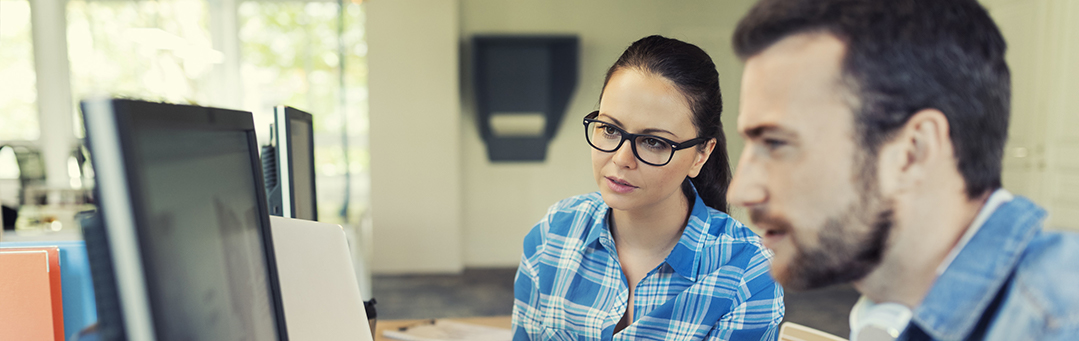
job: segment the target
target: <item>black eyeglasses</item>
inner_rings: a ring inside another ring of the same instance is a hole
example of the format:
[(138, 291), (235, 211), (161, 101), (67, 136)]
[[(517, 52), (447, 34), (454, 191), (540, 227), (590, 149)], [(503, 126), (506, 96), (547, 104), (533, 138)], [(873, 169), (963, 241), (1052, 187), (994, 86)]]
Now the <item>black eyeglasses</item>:
[(656, 166), (663, 166), (669, 163), (673, 156), (675, 151), (692, 147), (709, 140), (708, 138), (700, 137), (681, 142), (675, 142), (665, 138), (653, 135), (632, 134), (609, 123), (595, 119), (598, 115), (598, 110), (586, 115), (583, 121), (586, 139), (593, 148), (605, 152), (613, 152), (620, 148), (624, 141), (632, 139), (631, 148), (637, 159), (649, 165)]

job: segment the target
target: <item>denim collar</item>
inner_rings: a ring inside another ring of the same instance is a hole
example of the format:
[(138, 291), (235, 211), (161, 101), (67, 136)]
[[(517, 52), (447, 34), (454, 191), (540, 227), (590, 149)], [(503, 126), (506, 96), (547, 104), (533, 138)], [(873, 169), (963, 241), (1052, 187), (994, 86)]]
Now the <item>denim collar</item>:
[[(695, 200), (687, 224), (679, 240), (665, 261), (677, 274), (696, 283), (702, 250), (707, 239), (705, 235), (711, 223), (711, 217), (708, 207), (704, 204), (695, 187), (692, 187)], [(597, 242), (607, 249), (612, 255), (618, 255), (609, 228), (609, 206), (602, 202), (597, 208), (593, 216), (593, 225), (585, 240), (585, 245), (593, 245)]]
[(969, 335), (982, 314), (1008, 279), (1030, 241), (1040, 228), (1046, 212), (1026, 198), (1016, 196), (1012, 200), (998, 207), (980, 229), (962, 249), (944, 273), (938, 277), (924, 300), (915, 310), (913, 320), (917, 326), (934, 339), (961, 339)]

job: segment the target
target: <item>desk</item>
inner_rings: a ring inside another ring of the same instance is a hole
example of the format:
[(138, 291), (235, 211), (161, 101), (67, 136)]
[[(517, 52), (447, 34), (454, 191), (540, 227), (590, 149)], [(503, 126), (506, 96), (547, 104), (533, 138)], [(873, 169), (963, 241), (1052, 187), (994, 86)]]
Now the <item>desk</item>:
[[(447, 320), (501, 328), (510, 329), (512, 320), (511, 316), (494, 316), (492, 317), (449, 318)], [(415, 319), (413, 320), (377, 320), (376, 327), (375, 341), (385, 341), (394, 340), (383, 336), (382, 331), (386, 329), (392, 329), (415, 324), (428, 320), (426, 319)]]

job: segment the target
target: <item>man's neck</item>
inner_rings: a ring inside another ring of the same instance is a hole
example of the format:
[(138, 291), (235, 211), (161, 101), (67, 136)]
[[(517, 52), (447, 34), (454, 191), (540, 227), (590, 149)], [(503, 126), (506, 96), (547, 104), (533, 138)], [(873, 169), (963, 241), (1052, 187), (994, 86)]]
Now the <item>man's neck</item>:
[(961, 238), (985, 203), (991, 191), (973, 199), (969, 199), (962, 193), (939, 193), (906, 198), (897, 202), (895, 227), (880, 265), (868, 275), (853, 284), (860, 292), (874, 302), (893, 302), (916, 308), (928, 293), (937, 276), (937, 269)]

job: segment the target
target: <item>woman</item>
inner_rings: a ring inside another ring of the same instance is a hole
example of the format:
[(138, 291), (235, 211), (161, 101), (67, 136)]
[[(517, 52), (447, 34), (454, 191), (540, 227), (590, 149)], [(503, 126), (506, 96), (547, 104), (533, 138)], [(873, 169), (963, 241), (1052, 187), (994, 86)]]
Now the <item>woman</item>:
[(720, 118), (722, 104), (717, 71), (708, 54), (694, 45), (654, 35), (633, 43), (607, 72), (598, 110), (584, 118), (586, 140), (592, 147), (593, 171), (600, 191), (559, 201), (524, 239), (524, 253), (515, 282), (514, 340), (605, 339), (751, 340), (777, 338), (777, 327), (783, 316), (782, 289), (769, 276), (770, 255), (753, 232), (727, 215), (726, 193), (731, 174)]

